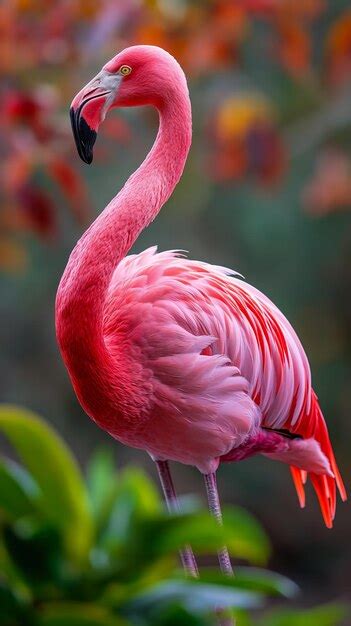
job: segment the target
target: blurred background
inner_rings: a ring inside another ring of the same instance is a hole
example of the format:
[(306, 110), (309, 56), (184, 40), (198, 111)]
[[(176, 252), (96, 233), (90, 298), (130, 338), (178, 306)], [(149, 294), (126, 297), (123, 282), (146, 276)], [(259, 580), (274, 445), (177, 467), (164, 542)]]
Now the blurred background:
[[(1, 401), (14, 402), (36, 410), (54, 424), (84, 465), (98, 443), (112, 448), (119, 466), (133, 461), (155, 476), (151, 461), (143, 453), (123, 448), (91, 423), (78, 404), (58, 353), (54, 330), (54, 302), (57, 286), (70, 252), (83, 231), (117, 191), (149, 150), (157, 129), (157, 116), (150, 110), (121, 111), (111, 114), (100, 130), (93, 167), (80, 163), (71, 136), (67, 109), (74, 95), (114, 53), (135, 42), (161, 45), (178, 58), (188, 77), (194, 116), (193, 145), (183, 179), (159, 217), (137, 242), (136, 252), (156, 243), (161, 249), (178, 248), (189, 250), (189, 256), (234, 268), (269, 297), (282, 309), (297, 330), (311, 363), (314, 384), (328, 422), (335, 451), (348, 488), (349, 483), (351, 419), (351, 13), (349, 0), (143, 0), (11, 0), (0, 4), (0, 61), (2, 89), (0, 105), (0, 272), (0, 370)], [(273, 542), (274, 554), (270, 567), (291, 577), (303, 587), (306, 603), (348, 596), (351, 576), (350, 505), (339, 505), (333, 532), (324, 527), (315, 497), (309, 488), (306, 511), (300, 511), (287, 467), (259, 458), (220, 468), (219, 483), (225, 501), (243, 505), (262, 522)], [(180, 492), (200, 492), (203, 483), (194, 469), (174, 466), (176, 482)]]

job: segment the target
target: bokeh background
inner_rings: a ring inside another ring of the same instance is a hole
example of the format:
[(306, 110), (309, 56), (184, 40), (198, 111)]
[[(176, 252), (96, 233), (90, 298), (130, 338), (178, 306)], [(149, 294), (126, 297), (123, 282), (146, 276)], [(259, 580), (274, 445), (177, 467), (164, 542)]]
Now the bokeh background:
[[(182, 248), (193, 257), (232, 267), (276, 302), (294, 325), (303, 342), (312, 366), (314, 385), (327, 418), (340, 467), (349, 487), (351, 422), (351, 16), (349, 0), (126, 0), (9, 0), (0, 4), (0, 61), (2, 89), (0, 104), (0, 195), (0, 312), (0, 399), (33, 408), (53, 423), (77, 454), (82, 466), (99, 443), (113, 448), (119, 466), (132, 460), (154, 475), (152, 463), (143, 453), (123, 448), (92, 424), (79, 407), (58, 353), (54, 331), (54, 302), (56, 289), (70, 250), (86, 227), (114, 195), (151, 146), (157, 127), (157, 117), (149, 110), (120, 111), (109, 116), (100, 132), (92, 168), (78, 162), (68, 120), (68, 106), (75, 93), (120, 49), (135, 42), (161, 45), (177, 57), (187, 73), (193, 106), (194, 126), (193, 146), (182, 181), (155, 223), (137, 240), (136, 251), (158, 242), (160, 249)], [(303, 587), (306, 604), (347, 596), (351, 589), (350, 505), (339, 506), (333, 532), (324, 528), (315, 498), (309, 488), (306, 511), (299, 510), (287, 467), (258, 457), (238, 465), (226, 465), (218, 474), (224, 501), (242, 504), (259, 518), (273, 541), (274, 555), (270, 567), (290, 576)], [(173, 467), (180, 492), (200, 492), (202, 480), (192, 468)]]

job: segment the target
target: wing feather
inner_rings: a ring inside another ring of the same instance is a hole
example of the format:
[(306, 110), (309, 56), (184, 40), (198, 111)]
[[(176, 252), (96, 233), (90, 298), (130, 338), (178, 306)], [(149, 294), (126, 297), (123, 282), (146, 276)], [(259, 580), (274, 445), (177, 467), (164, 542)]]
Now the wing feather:
[[(259, 425), (274, 429), (285, 429), (317, 442), (328, 461), (334, 476), (311, 474), (311, 479), (318, 496), (325, 521), (330, 526), (335, 512), (335, 484), (344, 500), (346, 494), (334, 457), (325, 423), (312, 387), (309, 364), (301, 343), (287, 319), (267, 297), (226, 268), (186, 259), (181, 251), (158, 252), (155, 247), (125, 258), (118, 266), (112, 280), (105, 310), (104, 333), (110, 348), (120, 341), (128, 342), (133, 350), (137, 349), (144, 366), (152, 373), (155, 420), (149, 439), (163, 438), (161, 430), (167, 429), (169, 445), (177, 439), (184, 449), (183, 462), (191, 462), (196, 455), (199, 469), (209, 468), (202, 459), (224, 454), (244, 441)], [(305, 471), (292, 467), (292, 473), (301, 506), (305, 503), (304, 494)], [(153, 443), (149, 441), (150, 452), (157, 452)], [(163, 445), (164, 454), (172, 451)]]

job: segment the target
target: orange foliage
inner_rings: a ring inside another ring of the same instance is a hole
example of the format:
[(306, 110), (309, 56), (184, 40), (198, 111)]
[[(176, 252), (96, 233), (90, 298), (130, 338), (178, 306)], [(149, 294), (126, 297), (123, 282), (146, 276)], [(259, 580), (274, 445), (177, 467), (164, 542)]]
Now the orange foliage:
[(210, 121), (210, 134), (212, 148), (209, 161), (209, 173), (218, 181), (238, 180), (246, 176), (252, 176), (262, 185), (273, 184), (279, 180), (284, 170), (286, 161), (285, 151), (276, 126), (274, 110), (267, 100), (257, 94), (240, 94), (226, 98), (218, 108)]
[[(67, 115), (63, 117), (61, 110), (65, 110), (77, 83), (77, 74), (85, 75), (87, 66), (96, 65), (125, 46), (134, 43), (150, 43), (164, 47), (177, 57), (191, 80), (214, 79), (216, 73), (226, 76), (245, 71), (245, 51), (255, 43), (257, 22), (264, 25), (267, 62), (276, 65), (294, 82), (308, 77), (310, 84), (320, 84), (326, 68), (329, 87), (342, 84), (351, 76), (351, 11), (344, 11), (335, 19), (323, 43), (318, 44), (325, 52), (324, 60), (316, 62), (322, 56), (315, 53), (314, 25), (330, 5), (331, 0), (224, 0), (168, 2), (157, 0), (69, 0), (11, 0), (0, 4), (0, 67), (5, 87), (0, 106), (0, 129), (2, 136), (0, 171), (1, 194), (0, 231), (0, 267), (24, 267), (25, 250), (20, 256), (20, 243), (13, 235), (26, 230), (44, 240), (51, 240), (59, 235), (57, 211), (63, 201), (79, 223), (85, 222), (89, 212), (88, 194), (75, 157)], [(249, 176), (262, 185), (272, 185), (281, 179), (287, 165), (287, 151), (280, 134), (274, 110), (270, 102), (260, 96), (237, 90), (233, 96), (228, 96), (209, 113), (210, 154), (207, 163), (209, 174), (217, 181), (240, 180)], [(331, 171), (327, 172), (322, 159), (317, 162), (315, 176), (306, 189), (304, 197), (306, 211), (325, 212), (345, 203), (348, 191), (345, 161), (332, 157)], [(101, 131), (124, 145), (130, 140), (130, 128), (121, 119), (109, 118)], [(104, 147), (95, 153), (103, 159)], [(326, 190), (328, 176), (331, 184)]]
[(188, 72), (196, 74), (226, 67), (236, 61), (238, 52), (238, 45), (245, 35), (248, 25), (245, 9), (240, 4), (226, 0), (215, 0), (202, 5), (186, 5), (183, 11), (168, 14), (159, 8), (145, 15), (133, 33), (134, 42), (143, 42), (164, 47), (178, 59)]
[(298, 2), (295, 0), (242, 0), (241, 4), (246, 7), (247, 10), (253, 13), (276, 17), (285, 17), (286, 19), (301, 20), (312, 20), (317, 18), (326, 8), (326, 0), (305, 0), (302, 2)]
[(339, 84), (350, 78), (351, 70), (351, 11), (345, 11), (334, 23), (330, 29), (326, 42), (326, 55), (328, 67), (328, 73), (330, 81), (334, 84)]
[(311, 54), (311, 43), (308, 31), (302, 26), (300, 22), (285, 20), (280, 20), (277, 25), (277, 29), (279, 34), (279, 41), (277, 45), (278, 55), (283, 66), (294, 75), (298, 77), (302, 75), (309, 69)]

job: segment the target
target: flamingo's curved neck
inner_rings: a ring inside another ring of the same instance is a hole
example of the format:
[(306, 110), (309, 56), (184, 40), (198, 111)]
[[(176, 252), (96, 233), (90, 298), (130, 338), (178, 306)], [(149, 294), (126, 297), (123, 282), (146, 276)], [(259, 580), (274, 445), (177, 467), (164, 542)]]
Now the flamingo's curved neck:
[(101, 421), (114, 418), (113, 412), (123, 415), (123, 405), (127, 403), (130, 420), (134, 409), (131, 405), (130, 390), (132, 384), (135, 389), (136, 375), (128, 353), (112, 358), (105, 344), (103, 333), (104, 304), (112, 275), (119, 262), (127, 253), (141, 232), (156, 216), (171, 194), (182, 173), (191, 142), (191, 106), (186, 86), (182, 82), (175, 93), (159, 107), (160, 124), (156, 140), (148, 156), (122, 189), (80, 239), (71, 255), (59, 286), (56, 303), (56, 319), (57, 335), (62, 355), (71, 377), (76, 392), (87, 413)]

